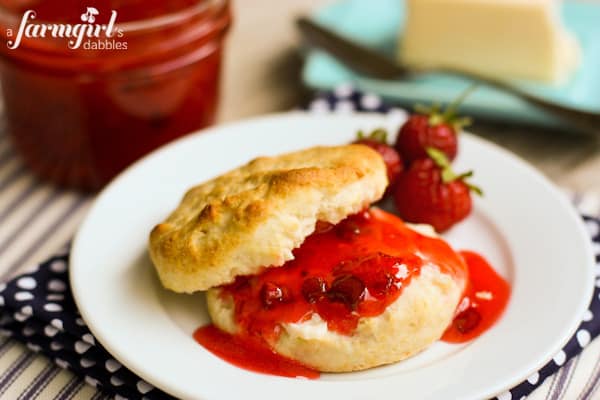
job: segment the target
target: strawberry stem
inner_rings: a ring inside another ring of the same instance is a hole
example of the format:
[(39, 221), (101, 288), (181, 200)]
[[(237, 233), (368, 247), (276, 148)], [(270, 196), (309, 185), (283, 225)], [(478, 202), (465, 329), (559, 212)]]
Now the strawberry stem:
[(458, 109), (463, 102), (479, 85), (477, 84), (472, 84), (466, 89), (443, 110), (439, 103), (434, 103), (430, 106), (426, 106), (422, 104), (417, 104), (414, 108), (417, 113), (425, 115), (429, 117), (428, 121), (430, 126), (435, 126), (446, 123), (451, 124), (457, 133), (463, 128), (471, 124), (471, 119), (467, 117), (458, 117)]
[(445, 169), (450, 168), (450, 163), (445, 153), (440, 150), (433, 147), (426, 147), (426, 151), (429, 157), (441, 168)]
[(472, 191), (481, 196), (483, 195), (483, 191), (478, 187), (466, 181), (466, 179), (473, 176), (473, 171), (469, 171), (459, 174), (457, 174), (452, 170), (451, 165), (445, 153), (433, 147), (426, 147), (426, 151), (428, 155), (441, 170), (442, 183), (449, 183), (456, 180), (460, 180)]
[(476, 84), (472, 84), (459, 95), (454, 101), (449, 104), (444, 112), (443, 116), (444, 120), (449, 120), (456, 119), (457, 113), (460, 106), (464, 101), (472, 92), (478, 88), (479, 84), (475, 83)]

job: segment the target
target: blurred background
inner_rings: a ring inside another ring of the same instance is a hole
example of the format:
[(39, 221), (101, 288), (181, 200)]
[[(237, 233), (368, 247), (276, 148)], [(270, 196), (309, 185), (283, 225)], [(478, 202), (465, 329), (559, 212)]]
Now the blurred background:
[[(297, 0), (274, 2), (264, 0), (212, 1), (180, 0), (173, 2), (87, 2), (87, 13), (81, 2), (69, 0), (56, 7), (39, 0), (1, 0), (0, 5), (0, 32), (8, 44), (16, 38), (6, 34), (11, 27), (15, 35), (27, 9), (37, 10), (36, 18), (26, 22), (33, 24), (41, 21), (91, 24), (90, 15), (99, 24), (108, 24), (112, 7), (118, 9), (117, 26), (124, 28), (123, 37), (115, 39), (129, 45), (127, 50), (66, 49), (65, 39), (23, 38), (17, 49), (1, 48), (5, 131), (20, 157), (37, 176), (71, 188), (96, 191), (130, 163), (165, 142), (213, 123), (224, 123), (258, 115), (307, 107), (317, 94), (335, 89), (338, 85), (350, 83), (362, 91), (375, 93), (391, 104), (410, 110), (415, 103), (451, 102), (472, 82), (460, 77), (432, 74), (412, 79), (371, 79), (352, 72), (331, 56), (309, 47), (297, 28), (298, 17), (309, 17), (354, 43), (360, 43), (392, 60), (397, 59), (399, 37), (418, 31), (403, 2), (394, 0), (361, 1)], [(546, 7), (523, 6), (491, 20), (494, 29), (487, 30), (487, 38), (466, 43), (468, 37), (478, 37), (476, 29), (454, 39), (465, 43), (442, 43), (460, 58), (512, 32), (512, 37), (489, 46), (509, 45), (509, 57), (488, 63), (489, 68), (529, 57), (530, 63), (545, 56), (543, 46), (561, 48), (564, 30), (573, 35), (579, 56), (557, 50), (558, 67), (574, 65), (559, 84), (495, 75), (501, 79), (510, 78), (517, 88), (546, 102), (600, 115), (600, 77), (597, 66), (600, 61), (600, 2), (573, 1), (561, 2), (541, 1)], [(460, 111), (475, 118), (469, 130), (502, 145), (536, 165), (557, 184), (573, 192), (600, 193), (599, 116), (581, 135), (577, 117), (566, 121), (510, 94), (481, 85), (466, 101)], [(528, 55), (526, 46), (517, 46), (530, 29), (546, 33), (523, 40), (538, 51)], [(501, 31), (512, 22), (510, 12), (534, 21), (529, 29), (523, 22)], [(485, 32), (483, 23), (468, 23), (470, 14), (459, 9), (453, 18), (465, 16), (468, 25)], [(510, 54), (511, 39), (518, 49)]]
[[(230, 121), (268, 112), (286, 110), (306, 104), (314, 93), (303, 84), (301, 77), (306, 48), (302, 48), (302, 40), (294, 23), (294, 18), (314, 13), (335, 2), (324, 0), (290, 0), (283, 2), (272, 2), (265, 0), (233, 2), (235, 19), (227, 44), (223, 86), (223, 97), (218, 121)], [(520, 124), (484, 121), (474, 117), (474, 125), (467, 130), (504, 146), (536, 165), (557, 184), (575, 191), (600, 192), (600, 134), (582, 135), (571, 132), (567, 129), (558, 130), (547, 127), (528, 126)], [(600, 6), (600, 2), (592, 0), (584, 3)], [(375, 8), (378, 2), (370, 2)]]

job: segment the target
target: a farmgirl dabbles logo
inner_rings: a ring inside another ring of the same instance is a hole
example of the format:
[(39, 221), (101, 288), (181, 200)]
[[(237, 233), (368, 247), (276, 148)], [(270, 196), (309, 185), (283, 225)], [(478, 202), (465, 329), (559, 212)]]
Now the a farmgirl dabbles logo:
[(8, 48), (13, 50), (19, 47), (24, 37), (29, 38), (44, 38), (48, 37), (57, 38), (66, 38), (68, 47), (73, 50), (81, 48), (91, 50), (127, 50), (127, 41), (115, 40), (115, 38), (123, 38), (123, 30), (115, 27), (117, 16), (117, 11), (112, 10), (110, 18), (107, 24), (96, 24), (96, 20), (100, 13), (95, 7), (87, 7), (86, 11), (80, 16), (82, 23), (75, 24), (61, 23), (38, 23), (34, 22), (37, 16), (35, 10), (27, 10), (23, 15), (15, 37), (15, 33), (13, 29), (6, 29), (6, 35), (9, 39), (7, 43)]

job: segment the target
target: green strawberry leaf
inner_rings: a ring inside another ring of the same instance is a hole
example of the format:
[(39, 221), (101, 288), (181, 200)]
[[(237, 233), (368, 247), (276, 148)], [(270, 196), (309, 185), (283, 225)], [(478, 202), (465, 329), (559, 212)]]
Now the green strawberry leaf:
[(383, 128), (377, 128), (372, 131), (371, 132), (370, 134), (366, 135), (363, 130), (359, 130), (357, 133), (357, 138), (358, 140), (367, 139), (374, 140), (381, 143), (386, 144), (387, 144), (387, 131)]
[(470, 190), (481, 196), (483, 195), (483, 191), (477, 186), (465, 181), (474, 175), (472, 170), (459, 174), (457, 174), (452, 170), (451, 165), (445, 153), (444, 153), (438, 149), (431, 147), (426, 147), (426, 151), (428, 155), (441, 170), (442, 183), (449, 183), (458, 180), (462, 181)]

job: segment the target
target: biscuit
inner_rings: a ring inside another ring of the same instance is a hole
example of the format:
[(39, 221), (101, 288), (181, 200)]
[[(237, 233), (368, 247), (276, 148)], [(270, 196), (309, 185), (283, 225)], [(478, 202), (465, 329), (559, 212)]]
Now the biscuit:
[[(403, 360), (423, 350), (440, 338), (451, 321), (465, 285), (465, 281), (443, 273), (434, 265), (428, 264), (422, 268), (420, 275), (412, 280), (399, 297), (378, 316), (361, 318), (353, 334), (345, 335), (328, 330), (327, 325), (316, 313), (307, 321), (299, 323), (282, 323), (279, 338), (265, 338), (269, 346), (278, 353), (293, 359), (307, 366), (323, 372), (346, 372), (366, 369)], [(234, 318), (234, 304), (232, 298), (218, 287), (207, 291), (207, 302), (209, 313), (214, 324), (222, 330), (234, 334), (239, 330)]]
[(232, 282), (236, 276), (257, 274), (265, 267), (281, 266), (293, 257), (292, 250), (300, 246), (304, 239), (313, 232), (317, 221), (335, 223), (367, 207), (382, 196), (387, 186), (386, 168), (382, 158), (377, 152), (364, 145), (348, 145), (333, 147), (316, 147), (274, 157), (261, 157), (227, 173), (190, 189), (185, 195), (177, 208), (161, 223), (154, 227), (149, 237), (149, 253), (163, 286), (176, 292), (193, 292)]

